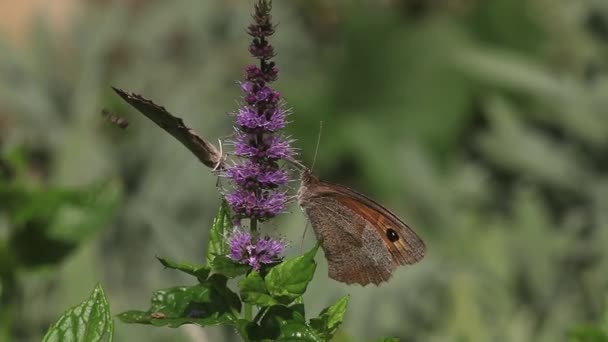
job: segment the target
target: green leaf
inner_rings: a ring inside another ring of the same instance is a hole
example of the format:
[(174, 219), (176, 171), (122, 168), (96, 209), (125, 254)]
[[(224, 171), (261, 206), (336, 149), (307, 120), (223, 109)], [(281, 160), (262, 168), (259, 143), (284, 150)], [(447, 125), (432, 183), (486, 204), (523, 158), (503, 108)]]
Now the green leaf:
[(112, 340), (113, 330), (113, 322), (110, 315), (109, 305), (102, 288), (98, 283), (89, 298), (80, 304), (68, 310), (50, 327), (43, 340), (44, 342), (59, 341), (65, 342), (74, 341), (85, 341), (89, 342), (102, 341), (106, 335)]
[(119, 202), (121, 190), (118, 182), (105, 182), (82, 189), (55, 188), (29, 189), (25, 186), (14, 188), (12, 193), (21, 192), (20, 196), (16, 199), (18, 203), (12, 203), (13, 210), (9, 219), (16, 225), (22, 225), (33, 220), (51, 222), (48, 235), (54, 239), (72, 242), (77, 242), (88, 237), (107, 221), (111, 216)]
[(264, 332), (262, 336), (255, 337), (261, 337), (275, 341), (312, 341), (314, 342), (327, 341), (317, 334), (315, 330), (306, 323), (303, 310), (303, 305), (297, 304), (286, 307), (287, 306), (277, 305), (270, 307), (260, 322), (260, 331)]
[(314, 258), (319, 247), (318, 243), (313, 249), (301, 256), (288, 259), (271, 269), (265, 278), (265, 284), (271, 296), (283, 304), (289, 304), (304, 293), (308, 284), (312, 280), (316, 268), (316, 264)]
[(329, 341), (316, 334), (315, 330), (306, 324), (299, 322), (286, 322), (281, 328), (281, 333), (277, 341), (285, 342), (292, 341), (301, 341), (320, 342)]
[(227, 203), (223, 201), (213, 222), (213, 224), (209, 234), (209, 241), (207, 249), (207, 261), (208, 265), (212, 265), (216, 256), (225, 255), (229, 252), (226, 244), (225, 237), (232, 225), (231, 221), (230, 212)]
[(161, 257), (157, 257), (161, 264), (167, 268), (178, 270), (185, 273), (195, 276), (201, 282), (207, 279), (208, 276), (210, 272), (210, 268), (206, 266), (194, 265), (187, 263), (178, 263)]
[(47, 199), (48, 195), (36, 196), (36, 199), (41, 199), (40, 206), (49, 206), (55, 208), (53, 212), (49, 213), (53, 218), (52, 222), (48, 230), (49, 237), (53, 239), (70, 242), (79, 242), (89, 237), (105, 225), (111, 219), (113, 214), (118, 206), (121, 196), (122, 189), (118, 182), (114, 181), (94, 185), (83, 191), (79, 190), (73, 192), (64, 190), (45, 192), (56, 195)]
[(229, 278), (233, 278), (244, 274), (252, 268), (247, 265), (236, 263), (229, 258), (223, 255), (218, 255), (213, 259), (212, 266), (212, 272), (219, 273)]
[(341, 324), (343, 320), (349, 300), (349, 296), (347, 295), (338, 300), (335, 304), (322, 310), (319, 316), (310, 320), (310, 326), (321, 336), (326, 340), (331, 340), (331, 339)]
[(250, 273), (247, 277), (243, 278), (239, 283), (241, 298), (244, 302), (264, 307), (274, 305), (279, 303), (271, 297), (266, 288), (264, 281), (259, 272), (255, 271)]
[(608, 342), (608, 334), (602, 330), (596, 327), (590, 326), (582, 326), (574, 329), (569, 332), (569, 340), (572, 342)]
[(126, 323), (150, 324), (156, 326), (168, 326), (174, 328), (189, 323), (204, 326), (223, 324), (236, 325), (241, 307), (241, 303), (239, 297), (227, 287), (227, 278), (216, 274), (203, 283), (193, 286), (180, 286), (156, 291), (151, 300), (151, 307), (146, 311), (140, 311), (134, 310), (125, 312), (118, 315), (119, 319)]
[(382, 337), (384, 338), (377, 339), (376, 342), (400, 342), (400, 340), (399, 338), (391, 337)]

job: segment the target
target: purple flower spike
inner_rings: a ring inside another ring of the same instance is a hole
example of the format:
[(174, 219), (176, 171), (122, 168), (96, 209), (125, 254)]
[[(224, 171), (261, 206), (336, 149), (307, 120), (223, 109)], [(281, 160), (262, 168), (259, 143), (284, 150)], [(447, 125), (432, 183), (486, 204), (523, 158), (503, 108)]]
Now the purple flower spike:
[(263, 238), (255, 239), (249, 233), (239, 230), (234, 230), (228, 241), (230, 252), (228, 256), (230, 259), (238, 263), (249, 265), (255, 270), (259, 270), (262, 264), (269, 264), (275, 262), (286, 247), (283, 242), (278, 240), (275, 240), (267, 236)]
[[(258, 65), (250, 65), (245, 68), (245, 80), (239, 83), (243, 95), (241, 108), (234, 112), (235, 122), (234, 155), (242, 159), (224, 171), (223, 176), (231, 180), (234, 186), (233, 190), (225, 194), (225, 199), (231, 207), (237, 221), (246, 218), (257, 220), (267, 220), (282, 212), (287, 204), (288, 198), (280, 188), (288, 183), (288, 173), (279, 168), (279, 161), (293, 157), (295, 153), (290, 145), (291, 140), (283, 136), (279, 131), (287, 125), (286, 117), (289, 113), (279, 92), (272, 88), (271, 83), (277, 80), (279, 71), (272, 59), (276, 53), (268, 40), (275, 28), (271, 22), (270, 7), (270, 0), (255, 0), (254, 22), (249, 26), (247, 32), (253, 38), (248, 50), (258, 61)], [(261, 247), (273, 249), (263, 243)], [(257, 245), (252, 247), (261, 248)]]

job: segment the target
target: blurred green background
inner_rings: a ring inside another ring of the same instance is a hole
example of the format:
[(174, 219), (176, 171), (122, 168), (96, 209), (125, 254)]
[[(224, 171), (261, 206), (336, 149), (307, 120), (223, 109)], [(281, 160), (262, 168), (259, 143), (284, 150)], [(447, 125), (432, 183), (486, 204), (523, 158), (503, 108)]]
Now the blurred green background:
[[(569, 331), (582, 324), (608, 327), (605, 317), (608, 290), (608, 2), (602, 0), (385, 0), (381, 1), (275, 0), (274, 21), (279, 25), (274, 40), (281, 75), (276, 85), (294, 111), (290, 128), (304, 163), (311, 164), (321, 120), (324, 127), (315, 170), (324, 179), (349, 185), (377, 199), (403, 217), (427, 241), (428, 255), (418, 266), (400, 268), (390, 282), (379, 287), (348, 286), (327, 279), (324, 257), (305, 299), (312, 315), (345, 293), (353, 294), (339, 341), (368, 341), (380, 336), (396, 336), (405, 341), (568, 341)], [(143, 94), (182, 118), (211, 142), (231, 134), (230, 111), (235, 109), (243, 66), (251, 62), (245, 28), (250, 19), (252, 0), (103, 1), (99, 0), (23, 1), (2, 0), (0, 34), (0, 152), (0, 341), (36, 341), (63, 310), (85, 298), (97, 281), (103, 283), (114, 313), (133, 308), (146, 308), (152, 290), (192, 281), (162, 268), (154, 255), (194, 262), (203, 260), (208, 230), (220, 200), (215, 188), (216, 178), (174, 139), (127, 106), (110, 90), (110, 84)], [(236, 335), (228, 329), (185, 327), (173, 330), (117, 324), (116, 341), (233, 341)], [(263, 226), (266, 232), (284, 234), (291, 242), (292, 253), (298, 253), (306, 220), (294, 204), (292, 212)], [(125, 132), (110, 125), (98, 114), (104, 106), (126, 116), (132, 124)], [(303, 245), (312, 246), (314, 238), (310, 229)]]

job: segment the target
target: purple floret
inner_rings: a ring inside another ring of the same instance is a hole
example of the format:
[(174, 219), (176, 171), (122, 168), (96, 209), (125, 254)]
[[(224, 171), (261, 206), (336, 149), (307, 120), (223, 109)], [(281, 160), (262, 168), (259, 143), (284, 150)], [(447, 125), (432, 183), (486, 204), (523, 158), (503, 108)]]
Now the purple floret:
[(293, 156), (294, 152), (290, 145), (290, 140), (284, 138), (276, 135), (268, 135), (263, 138), (261, 142), (256, 143), (252, 143), (252, 135), (237, 133), (235, 142), (234, 143), (234, 153), (238, 156), (254, 159), (265, 159), (273, 161), (281, 159), (288, 159)]
[(253, 218), (261, 220), (266, 220), (275, 216), (283, 211), (288, 198), (285, 193), (281, 192), (263, 191), (259, 195), (254, 192), (242, 189), (238, 189), (233, 192), (225, 195), (226, 200), (233, 210), (236, 215), (242, 218), (244, 217)]
[(266, 189), (286, 185), (288, 181), (288, 175), (286, 171), (281, 169), (271, 167), (254, 162), (248, 161), (231, 166), (225, 171), (224, 175), (233, 181), (237, 185), (247, 189), (251, 189), (259, 186)]
[(243, 106), (236, 114), (236, 124), (244, 129), (249, 129), (258, 132), (273, 132), (285, 127), (287, 111), (280, 108), (276, 108), (265, 111), (269, 114), (259, 115), (255, 108), (248, 106)]
[(240, 230), (234, 230), (228, 241), (230, 249), (229, 258), (235, 262), (251, 266), (255, 270), (259, 270), (262, 264), (269, 264), (275, 262), (286, 247), (283, 242), (278, 240), (273, 239), (267, 236), (256, 240), (252, 238), (251, 234)]

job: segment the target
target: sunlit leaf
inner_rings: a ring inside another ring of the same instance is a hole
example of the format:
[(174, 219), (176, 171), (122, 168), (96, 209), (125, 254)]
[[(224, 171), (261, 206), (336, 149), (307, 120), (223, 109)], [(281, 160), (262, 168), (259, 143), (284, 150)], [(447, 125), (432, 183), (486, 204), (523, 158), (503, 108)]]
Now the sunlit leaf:
[(265, 279), (266, 288), (272, 297), (284, 304), (288, 304), (303, 294), (306, 290), (308, 284), (312, 279), (316, 268), (316, 264), (314, 258), (319, 247), (318, 243), (313, 249), (301, 256), (287, 259), (271, 269)]
[(83, 341), (92, 342), (105, 340), (105, 338), (112, 339), (113, 329), (113, 322), (110, 313), (109, 305), (105, 297), (102, 287), (97, 285), (88, 299), (76, 306), (68, 310), (54, 323), (53, 323), (42, 341), (46, 342), (57, 341), (64, 342), (68, 342), (72, 341), (77, 342)]
[(233, 278), (244, 274), (252, 268), (247, 265), (236, 263), (227, 257), (223, 255), (217, 255), (213, 260), (212, 265), (212, 271), (223, 275), (229, 278)]
[(251, 272), (248, 276), (242, 279), (239, 283), (241, 298), (244, 302), (260, 306), (269, 306), (274, 305), (279, 303), (275, 299), (271, 297), (266, 288), (264, 280), (261, 276), (259, 272)]
[(331, 340), (331, 339), (343, 321), (346, 310), (349, 301), (349, 297), (348, 295), (341, 298), (334, 304), (322, 310), (319, 316), (310, 320), (310, 326), (314, 328), (316, 332), (326, 340)]

